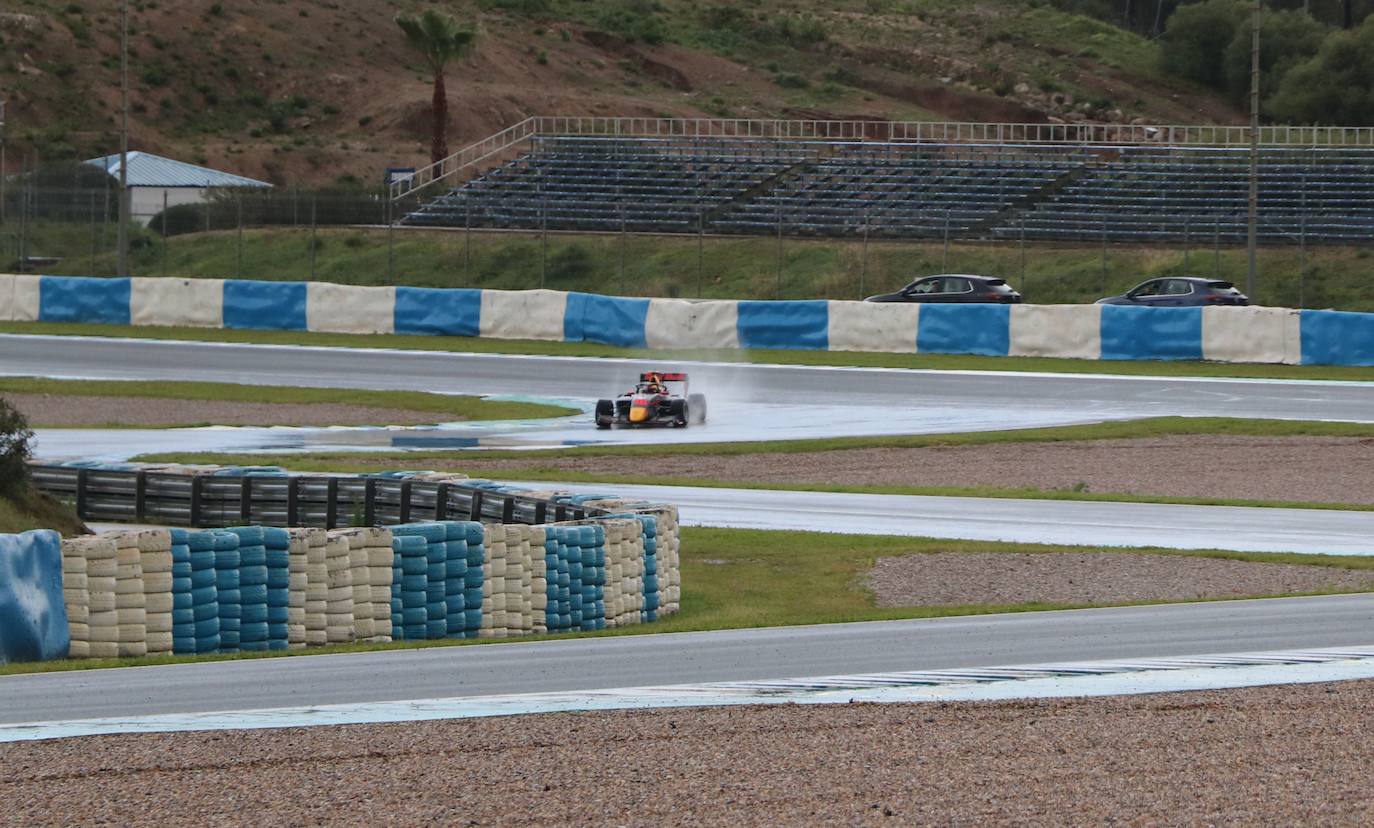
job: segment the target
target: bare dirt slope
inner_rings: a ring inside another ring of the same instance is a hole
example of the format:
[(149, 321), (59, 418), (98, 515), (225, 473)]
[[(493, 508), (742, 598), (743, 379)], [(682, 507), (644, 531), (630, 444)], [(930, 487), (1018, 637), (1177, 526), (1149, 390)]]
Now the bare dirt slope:
[[(915, 14), (906, 4), (856, 0), (774, 0), (737, 9), (682, 0), (545, 3), (504, 1), (446, 6), (481, 28), (477, 53), (450, 68), (451, 149), (485, 137), (530, 115), (842, 118), (885, 120), (1235, 122), (1238, 112), (1220, 98), (1165, 76), (1158, 68), (1156, 44), (1120, 29), (1022, 0), (922, 4)], [(326, 183), (347, 174), (374, 183), (384, 166), (427, 162), (430, 84), (420, 57), (406, 47), (392, 17), (406, 5), (356, 0), (313, 2), (179, 0), (131, 4), (132, 146), (280, 183)], [(0, 86), (8, 100), (10, 161), (16, 167), (34, 152), (47, 161), (113, 152), (117, 127), (119, 15), (107, 4), (25, 0), (0, 11)]]
[(92, 738), (0, 745), (0, 825), (27, 826), (90, 823), (132, 825), (203, 824), (723, 825), (1356, 825), (1374, 820), (1374, 793), (1366, 771), (1374, 759), (1374, 682), (1347, 683), (1079, 700), (907, 705), (794, 706), (546, 715), (397, 725)]

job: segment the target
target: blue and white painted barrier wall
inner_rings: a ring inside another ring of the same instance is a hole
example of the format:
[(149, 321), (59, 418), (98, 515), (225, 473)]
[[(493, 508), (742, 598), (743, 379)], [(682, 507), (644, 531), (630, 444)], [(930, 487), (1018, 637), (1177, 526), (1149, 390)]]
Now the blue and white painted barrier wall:
[(58, 533), (51, 531), (34, 531), (16, 535), (0, 535), (0, 664), (23, 661), (46, 660), (65, 656), (69, 646), (69, 631), (64, 599), (61, 542)]
[(373, 334), (446, 335), (584, 342), (665, 349), (765, 348), (1050, 357), (1115, 360), (1200, 360), (1262, 363), (1374, 365), (1374, 314), (1268, 308), (1142, 308), (1088, 305), (916, 305), (829, 301), (701, 301), (616, 297), (545, 290), (519, 291), (352, 286), (321, 283), (155, 278), (116, 279), (0, 275), (0, 320), (212, 327)]

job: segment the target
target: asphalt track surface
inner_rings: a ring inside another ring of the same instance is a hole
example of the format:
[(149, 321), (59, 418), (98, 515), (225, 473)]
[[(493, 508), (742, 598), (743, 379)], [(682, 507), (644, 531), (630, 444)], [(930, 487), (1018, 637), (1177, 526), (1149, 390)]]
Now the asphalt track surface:
[(419, 699), (452, 698), (702, 682), (741, 681), (878, 672), (1007, 666), (1098, 659), (1151, 658), (1233, 652), (1368, 646), (1374, 636), (1374, 594), (1225, 602), (692, 633), (666, 634), (438, 648), (345, 655), (263, 659), (157, 667), (20, 675), (0, 678), (0, 724)]
[(1247, 552), (1289, 552), (1324, 555), (1374, 555), (1374, 511), (1352, 511), (1140, 503), (890, 495), (773, 490), (528, 482), (519, 484), (533, 489), (555, 489), (583, 493), (605, 493), (624, 498), (676, 504), (684, 525), (774, 530), (791, 530), (1026, 543), (1186, 549), (1218, 549)]
[[(832, 436), (937, 433), (1074, 424), (1170, 415), (1374, 422), (1374, 383), (1166, 378), (1002, 372), (959, 372), (678, 362), (669, 365), (622, 359), (596, 359), (41, 336), (0, 336), (0, 374), (65, 378), (227, 382), (240, 384), (406, 390), (548, 399), (569, 402), (589, 413), (577, 417), (538, 422), (461, 424), (433, 429), (198, 429), (167, 432), (51, 430), (39, 433), (38, 450), (43, 457), (120, 460), (144, 452), (345, 449), (437, 449), (645, 442), (657, 443), (800, 439)], [(593, 400), (625, 391), (642, 369), (684, 369), (709, 402), (709, 424), (682, 430), (594, 430), (589, 411)]]

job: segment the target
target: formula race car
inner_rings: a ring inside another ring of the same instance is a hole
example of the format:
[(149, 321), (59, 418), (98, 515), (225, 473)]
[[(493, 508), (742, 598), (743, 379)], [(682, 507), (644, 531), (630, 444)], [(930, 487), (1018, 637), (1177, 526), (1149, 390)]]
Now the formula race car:
[[(595, 413), (596, 428), (607, 429), (614, 425), (627, 426), (656, 426), (686, 427), (690, 424), (703, 424), (706, 418), (706, 402), (703, 394), (688, 394), (687, 384), (688, 378), (686, 373), (643, 372), (635, 388), (615, 399), (598, 400)], [(680, 384), (680, 394), (668, 388), (668, 383)]]

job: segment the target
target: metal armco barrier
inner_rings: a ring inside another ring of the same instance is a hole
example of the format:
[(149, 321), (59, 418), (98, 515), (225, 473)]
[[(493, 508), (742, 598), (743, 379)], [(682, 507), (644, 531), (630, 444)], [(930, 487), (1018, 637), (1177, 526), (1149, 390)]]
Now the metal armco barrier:
[(50, 495), (73, 503), (79, 516), (84, 520), (216, 528), (243, 525), (334, 528), (349, 526), (387, 526), (426, 520), (462, 520), (539, 525), (552, 522), (579, 520), (606, 513), (601, 509), (566, 505), (538, 498), (507, 493), (456, 482), (317, 475), (223, 476), (147, 470), (130, 471), (38, 465), (31, 466), (33, 484)]

